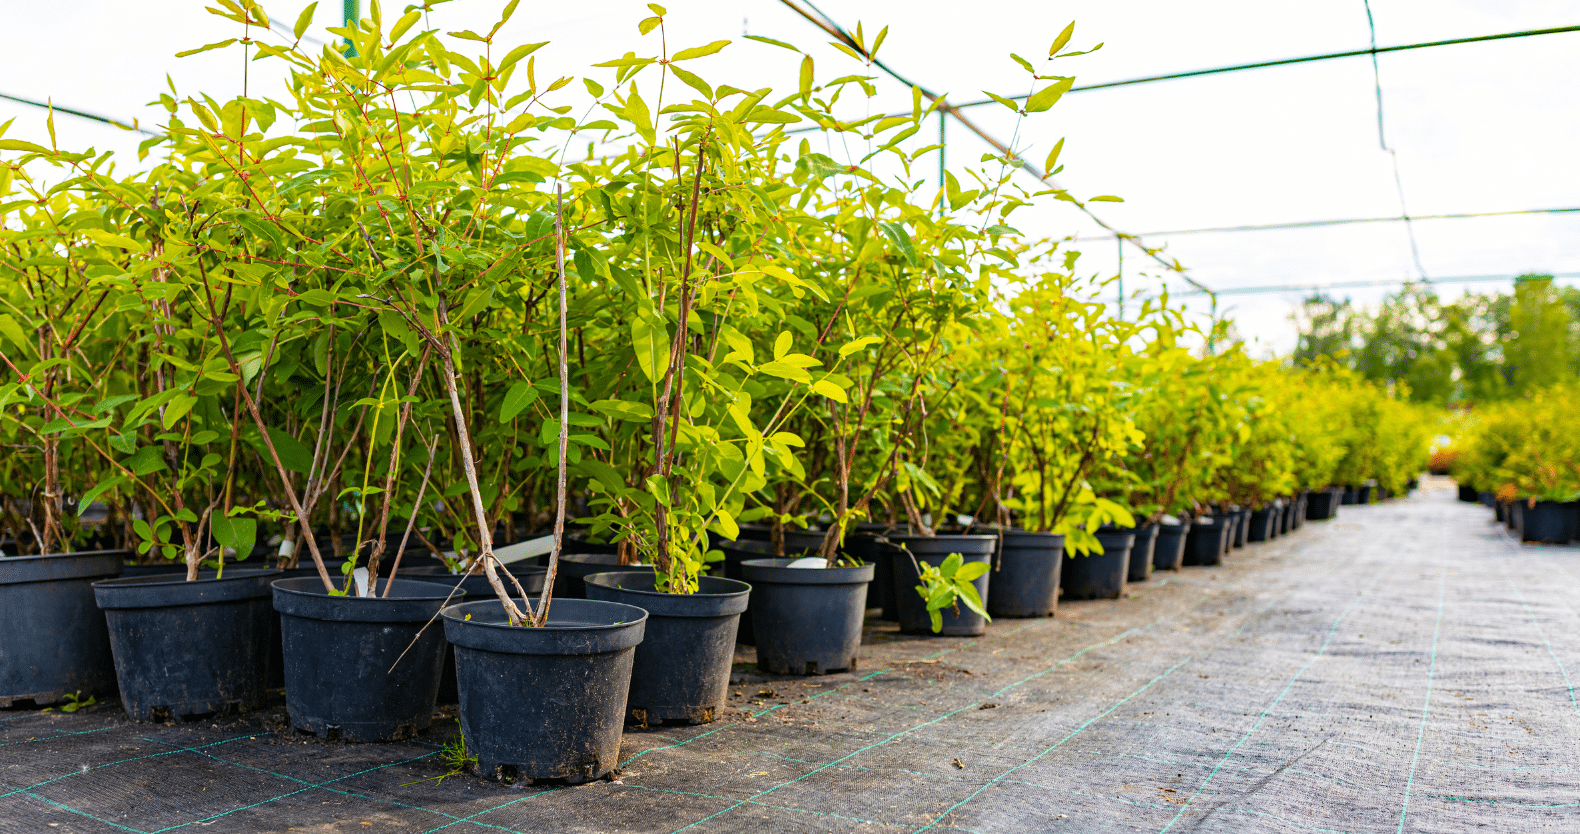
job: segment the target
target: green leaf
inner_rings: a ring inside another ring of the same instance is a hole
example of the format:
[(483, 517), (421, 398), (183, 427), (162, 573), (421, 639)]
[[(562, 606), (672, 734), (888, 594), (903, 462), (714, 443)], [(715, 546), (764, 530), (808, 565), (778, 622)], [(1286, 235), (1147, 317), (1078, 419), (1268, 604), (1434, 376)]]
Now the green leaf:
[[(312, 465), (312, 451), (293, 436), (279, 428), (270, 426), (268, 430), (269, 436), (280, 459), (281, 463), (287, 470), (307, 475)], [(272, 468), (273, 460), (259, 439), (257, 444), (267, 466)]]
[(967, 608), (982, 616), (991, 623), (991, 618), (985, 608), (975, 586), (967, 582), (961, 582), (956, 584), (959, 600), (965, 604)]
[(667, 328), (655, 325), (648, 317), (639, 315), (631, 321), (631, 330), (633, 343), (639, 367), (645, 376), (652, 382), (658, 382), (662, 377), (670, 362), (670, 342)]
[(180, 394), (173, 398), (165, 407), (163, 414), (163, 427), (168, 431), (183, 417), (187, 414), (198, 401), (196, 397), (185, 394)]
[(911, 266), (917, 266), (917, 258), (914, 244), (903, 224), (898, 222), (880, 222), (879, 226), (885, 236), (889, 238), (901, 252)]
[(670, 58), (671, 62), (677, 62), (715, 54), (730, 44), (730, 40), (718, 40), (704, 46), (690, 48), (682, 50)]
[(538, 392), (531, 382), (524, 380), (517, 380), (506, 393), (498, 418), (500, 423), (507, 423), (538, 398)]
[(782, 331), (775, 340), (773, 353), (775, 361), (783, 358), (788, 352), (792, 346), (793, 342), (792, 334), (788, 331)]
[(963, 565), (963, 558), (961, 554), (957, 553), (952, 553), (947, 556), (940, 566), (940, 573), (946, 578), (953, 578)]
[(1048, 53), (1050, 58), (1054, 57), (1070, 40), (1073, 35), (1075, 24), (1072, 20), (1051, 45)]
[(1017, 103), (1009, 99), (987, 91), (983, 91), (985, 95), (989, 96), (993, 100), (1005, 106), (1018, 114), (1021, 108)]
[(759, 367), (762, 372), (778, 377), (802, 383), (810, 383), (812, 379), (809, 373), (803, 369), (778, 361), (771, 361)]
[(712, 87), (696, 75), (676, 65), (670, 65), (669, 70), (684, 83), (701, 93), (710, 101), (714, 98), (714, 91)]
[(1065, 140), (1062, 137), (1054, 146), (1047, 157), (1043, 169), (1045, 174), (1051, 174), (1055, 168)]
[(845, 390), (825, 379), (813, 382), (811, 386), (812, 391), (823, 396), (841, 403), (848, 403), (847, 394)]
[(175, 57), (185, 57), (228, 46), (237, 42), (237, 38), (231, 38), (220, 42), (211, 43), (201, 47), (176, 53)]
[(794, 52), (801, 52), (798, 48), (788, 43), (764, 36), (750, 35), (744, 35), (748, 39), (787, 49)]
[(167, 467), (162, 454), (162, 448), (155, 446), (147, 446), (139, 449), (128, 459), (121, 463), (136, 475), (141, 476), (166, 469)]
[(238, 557), (244, 558), (250, 554), (256, 545), (256, 537), (257, 523), (255, 518), (232, 518), (217, 514), (212, 520), (211, 524), (214, 537), (220, 544), (235, 551)]
[(1120, 203), (1124, 202), (1123, 198), (1117, 196), (1107, 195), (1102, 195), (1089, 198), (1088, 202), (1109, 202)]
[(15, 319), (7, 314), (0, 314), (0, 334), (23, 350), (29, 349), (30, 345), (25, 332)]
[(594, 402), (590, 407), (600, 413), (623, 420), (637, 422), (647, 421), (652, 419), (654, 415), (653, 409), (645, 403), (608, 399)]
[(989, 571), (991, 566), (986, 562), (973, 562), (962, 565), (955, 575), (957, 581), (971, 582), (978, 578)]
[(650, 110), (633, 84), (624, 109), (624, 116), (633, 126), (641, 137), (650, 145), (656, 142), (656, 132), (653, 124)]
[(1024, 106), (1027, 113), (1047, 111), (1073, 86), (1074, 77), (1066, 77), (1058, 80), (1041, 90), (1031, 95)]
[(297, 39), (301, 39), (311, 25), (315, 14), (317, 4), (316, 0), (306, 7), (298, 17), (293, 28), (293, 36)]
[(531, 54), (549, 42), (538, 42), (540, 43), (523, 44), (510, 51), (499, 64), (496, 70), (496, 74), (502, 74), (521, 59)]
[(862, 350), (871, 345), (880, 343), (883, 341), (881, 337), (873, 336), (866, 336), (851, 341), (840, 347), (838, 353), (841, 358), (847, 357), (852, 354)]
[(107, 480), (91, 488), (78, 499), (79, 516), (88, 510), (93, 502), (106, 493), (124, 483), (126, 479), (122, 475)]

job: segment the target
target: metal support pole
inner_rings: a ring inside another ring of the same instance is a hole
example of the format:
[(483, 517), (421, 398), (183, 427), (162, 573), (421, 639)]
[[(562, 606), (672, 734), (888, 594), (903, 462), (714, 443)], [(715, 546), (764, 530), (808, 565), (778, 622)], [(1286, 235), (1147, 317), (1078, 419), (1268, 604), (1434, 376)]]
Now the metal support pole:
[[(343, 0), (343, 20), (346, 27), (354, 29), (360, 25), (360, 0)], [(354, 44), (348, 36), (345, 40), (348, 49), (346, 54), (350, 57), (355, 57), (357, 53)]]

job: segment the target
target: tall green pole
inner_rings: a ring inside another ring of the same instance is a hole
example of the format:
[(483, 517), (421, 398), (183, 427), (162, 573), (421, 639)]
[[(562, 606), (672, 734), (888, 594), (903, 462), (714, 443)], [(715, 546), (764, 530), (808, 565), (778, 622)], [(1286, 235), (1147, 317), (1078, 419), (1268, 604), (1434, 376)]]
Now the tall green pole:
[[(360, 16), (360, 0), (343, 0), (343, 19), (345, 27), (352, 28), (359, 26)], [(351, 38), (347, 37), (345, 41), (348, 48), (346, 55), (356, 57), (356, 50)]]

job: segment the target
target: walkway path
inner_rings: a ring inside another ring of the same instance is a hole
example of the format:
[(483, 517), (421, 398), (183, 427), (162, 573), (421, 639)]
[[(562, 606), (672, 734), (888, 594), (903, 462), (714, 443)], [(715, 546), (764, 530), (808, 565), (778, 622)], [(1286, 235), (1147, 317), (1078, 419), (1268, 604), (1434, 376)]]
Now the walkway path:
[(622, 771), (614, 781), (556, 790), (492, 784), (471, 777), (419, 782), (444, 771), (436, 750), (444, 735), (398, 745), (327, 745), (293, 734), (274, 713), (198, 725), (128, 726), (114, 704), (75, 713), (0, 712), (0, 832), (339, 831), (473, 833), (543, 831), (1153, 832), (1580, 831), (1580, 549), (1515, 545), (1478, 505), (1459, 504), (1440, 481), (1429, 491), (1383, 505), (1343, 508), (1337, 520), (1311, 524), (1287, 538), (1235, 552), (1224, 566), (1160, 574), (1116, 602), (1067, 603), (1053, 620), (996, 622), (981, 640), (908, 638), (875, 623), (859, 673), (810, 679), (764, 679), (742, 656), (732, 712), (715, 725), (627, 732)]

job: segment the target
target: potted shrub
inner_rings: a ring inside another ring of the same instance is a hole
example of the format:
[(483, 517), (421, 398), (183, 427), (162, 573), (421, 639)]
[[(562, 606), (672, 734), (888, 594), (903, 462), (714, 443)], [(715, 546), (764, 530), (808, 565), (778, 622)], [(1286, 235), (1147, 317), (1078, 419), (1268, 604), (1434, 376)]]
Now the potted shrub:
[[(7, 276), (0, 289), (6, 312), (0, 315), (0, 351), (5, 363), (0, 382), (0, 435), (8, 450), (0, 475), (0, 707), (27, 700), (42, 707), (75, 696), (86, 699), (109, 694), (116, 686), (106, 623), (94, 604), (91, 582), (120, 575), (123, 556), (115, 506), (96, 524), (84, 519), (97, 496), (88, 493), (104, 467), (93, 448), (107, 398), (101, 385), (93, 385), (111, 355), (99, 333), (114, 307), (105, 292), (91, 293), (88, 270), (104, 270), (121, 257), (118, 250), (100, 245), (92, 192), (94, 171), (87, 158), (11, 140), (5, 149), (22, 151), (16, 162), (0, 161), (0, 205), (7, 216), (0, 224), (0, 254)], [(47, 161), (72, 171), (77, 176), (46, 194), (21, 163)]]

